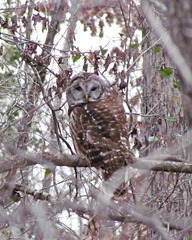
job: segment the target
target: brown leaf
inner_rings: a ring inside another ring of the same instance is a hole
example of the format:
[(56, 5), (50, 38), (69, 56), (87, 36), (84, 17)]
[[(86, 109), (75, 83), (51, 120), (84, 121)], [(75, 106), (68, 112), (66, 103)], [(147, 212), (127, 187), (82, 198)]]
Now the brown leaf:
[(112, 61), (112, 60), (109, 54), (108, 54), (104, 64), (105, 70), (106, 72), (109, 66)]
[(0, 46), (0, 57), (3, 53), (3, 46)]

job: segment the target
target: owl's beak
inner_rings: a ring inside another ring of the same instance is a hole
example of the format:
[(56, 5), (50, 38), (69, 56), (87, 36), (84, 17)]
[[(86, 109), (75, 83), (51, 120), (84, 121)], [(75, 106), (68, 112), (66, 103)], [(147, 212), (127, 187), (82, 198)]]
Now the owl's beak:
[(86, 101), (90, 100), (89, 99), (89, 97), (87, 93), (85, 96), (84, 96)]

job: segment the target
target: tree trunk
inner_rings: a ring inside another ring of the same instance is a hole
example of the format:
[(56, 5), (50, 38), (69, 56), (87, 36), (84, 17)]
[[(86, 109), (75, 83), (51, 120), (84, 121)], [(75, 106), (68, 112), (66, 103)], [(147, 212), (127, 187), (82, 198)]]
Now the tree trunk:
[[(143, 45), (143, 51), (149, 49), (144, 56), (143, 61), (143, 73), (142, 102), (141, 113), (145, 116), (143, 119), (144, 123), (142, 124), (144, 127), (141, 132), (144, 141), (145, 149), (144, 147), (141, 153), (141, 156), (146, 156), (150, 151), (155, 149), (158, 147), (164, 147), (169, 145), (177, 140), (179, 140), (185, 131), (187, 127), (187, 123), (184, 111), (179, 82), (176, 76), (175, 71), (172, 64), (167, 55), (165, 50), (159, 42), (157, 37), (155, 37), (154, 32), (148, 27), (146, 27), (143, 32), (144, 33), (143, 38), (145, 39)], [(169, 72), (170, 70), (170, 76), (167, 72)]]
[[(143, 60), (142, 110), (144, 118), (141, 130), (141, 134), (144, 140), (144, 146), (141, 152), (141, 156), (145, 156), (149, 154), (153, 151), (153, 156), (163, 154), (167, 151), (171, 154), (187, 159), (188, 154), (187, 149), (187, 143), (182, 146), (181, 140), (188, 129), (192, 122), (192, 114), (190, 109), (191, 103), (191, 87), (187, 72), (190, 72), (192, 68), (191, 56), (192, 52), (188, 50), (192, 48), (191, 35), (186, 35), (186, 29), (190, 28), (192, 24), (192, 3), (190, 0), (178, 1), (167, 0), (163, 1), (158, 5), (149, 5), (149, 1), (145, 0), (142, 3), (144, 13), (148, 21), (145, 25), (143, 33), (143, 50), (146, 51)], [(176, 214), (191, 216), (190, 206), (191, 190), (191, 179), (190, 175), (158, 172), (157, 174), (151, 173), (151, 178), (147, 179), (150, 185), (146, 184), (149, 191), (143, 199), (149, 207), (150, 207), (162, 217), (169, 214), (170, 217)], [(172, 232), (178, 234), (178, 239), (188, 239), (189, 236), (185, 227), (183, 233), (178, 233), (178, 229)], [(179, 65), (180, 60), (187, 63), (186, 76), (183, 71), (184, 65)], [(148, 230), (149, 240), (155, 236), (154, 232)], [(183, 94), (187, 95), (183, 98)]]
[(180, 80), (182, 85), (182, 91), (186, 96), (184, 97), (185, 103), (186, 112), (188, 117), (189, 123), (190, 128), (192, 124), (192, 112), (189, 107), (192, 103), (192, 64), (191, 60), (192, 50), (192, 36), (191, 32), (192, 24), (192, 2), (189, 0), (181, 0), (175, 1), (171, 0), (165, 0), (159, 3), (158, 5), (154, 3), (151, 7), (148, 0), (144, 0), (142, 3), (143, 11), (146, 17), (155, 31), (157, 36), (160, 38), (168, 55), (176, 68)]

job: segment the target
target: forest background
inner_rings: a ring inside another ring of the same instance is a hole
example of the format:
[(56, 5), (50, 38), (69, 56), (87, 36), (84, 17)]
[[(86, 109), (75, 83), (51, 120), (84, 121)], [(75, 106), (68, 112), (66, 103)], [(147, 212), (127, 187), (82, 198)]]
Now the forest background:
[[(188, 240), (192, 239), (191, 175), (192, 171), (191, 146), (192, 138), (190, 129), (192, 124), (192, 2), (188, 0), (142, 0), (96, 0), (14, 1), (9, 0), (0, 2), (0, 144), (1, 148), (0, 159), (0, 239), (7, 239), (120, 239), (177, 239)], [(129, 123), (129, 137), (131, 145), (131, 151), (134, 161), (131, 167), (127, 166), (128, 188), (126, 196), (118, 199), (109, 197), (103, 190), (100, 172), (93, 167), (88, 166), (86, 160), (81, 156), (75, 155), (69, 129), (69, 120), (65, 95), (68, 78), (80, 71), (89, 71), (94, 72), (110, 83), (116, 84), (123, 95)]]

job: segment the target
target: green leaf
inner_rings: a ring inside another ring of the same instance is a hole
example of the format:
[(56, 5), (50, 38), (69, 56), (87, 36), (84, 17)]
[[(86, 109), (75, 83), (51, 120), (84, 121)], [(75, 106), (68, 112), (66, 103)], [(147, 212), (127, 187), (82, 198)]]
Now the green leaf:
[(153, 50), (154, 53), (156, 53), (160, 51), (160, 46), (158, 45), (156, 45)]
[(103, 57), (106, 53), (107, 53), (108, 49), (101, 49), (101, 53)]
[(68, 122), (70, 121), (70, 119), (68, 115), (63, 115), (65, 116), (61, 116)]
[(15, 48), (13, 48), (11, 52), (13, 54), (9, 57), (11, 58), (9, 59), (12, 64), (17, 67), (17, 66), (20, 61), (20, 55), (19, 51)]
[(173, 73), (174, 71), (172, 69), (168, 68), (165, 68), (161, 70), (158, 70), (159, 75), (163, 77), (164, 78), (168, 79)]
[(133, 157), (134, 156), (136, 155), (132, 152), (134, 151), (130, 151), (130, 153)]
[(133, 44), (129, 47), (134, 48), (138, 48), (139, 44), (137, 43)]
[(20, 116), (19, 115), (19, 111), (17, 110), (13, 112), (13, 116), (16, 117)]
[(180, 88), (181, 86), (181, 84), (180, 80), (177, 80), (173, 85), (174, 88)]
[(150, 142), (158, 141), (158, 138), (154, 136), (150, 136), (148, 139), (149, 143)]
[(169, 116), (165, 118), (167, 121), (177, 121), (177, 118)]
[(44, 177), (47, 178), (52, 172), (50, 169), (46, 168)]
[(168, 133), (172, 136), (182, 137), (182, 135), (178, 132), (175, 131)]
[(12, 62), (16, 60), (17, 61), (19, 61), (20, 55), (21, 54), (17, 51), (13, 52), (13, 54), (10, 58), (11, 63)]
[(81, 58), (81, 54), (77, 54), (79, 55), (75, 55), (73, 58), (73, 63), (80, 59)]

